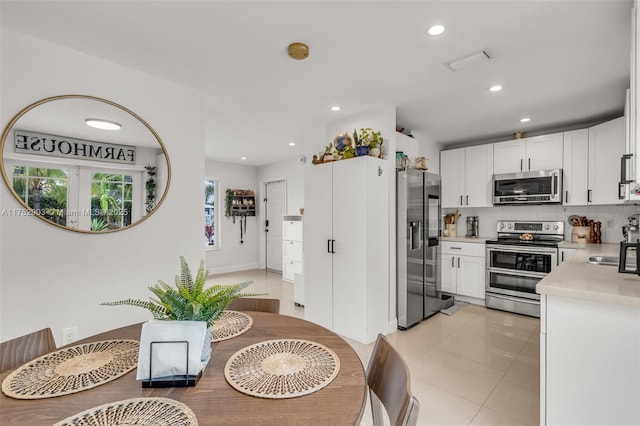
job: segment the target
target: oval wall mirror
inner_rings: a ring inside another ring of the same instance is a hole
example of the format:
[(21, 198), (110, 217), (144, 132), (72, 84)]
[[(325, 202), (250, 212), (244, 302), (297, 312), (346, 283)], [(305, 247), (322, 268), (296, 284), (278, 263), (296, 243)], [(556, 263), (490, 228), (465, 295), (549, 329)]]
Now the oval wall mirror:
[(3, 209), (5, 215), (33, 216), (55, 226), (77, 232), (90, 233), (102, 233), (119, 231), (141, 223), (157, 210), (166, 197), (171, 177), (170, 163), (164, 143), (150, 125), (134, 112), (109, 100), (83, 95), (64, 95), (44, 99), (27, 106), (14, 117), (3, 131), (0, 144), (1, 156), (0, 160), (3, 180), (22, 207), (14, 209)]

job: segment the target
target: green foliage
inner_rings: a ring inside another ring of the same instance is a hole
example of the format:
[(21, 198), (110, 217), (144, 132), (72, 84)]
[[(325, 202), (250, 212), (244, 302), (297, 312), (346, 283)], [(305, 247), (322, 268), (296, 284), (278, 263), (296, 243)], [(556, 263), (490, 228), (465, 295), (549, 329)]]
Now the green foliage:
[(236, 192), (232, 189), (227, 189), (225, 193), (225, 217), (230, 217), (231, 215), (231, 211), (233, 200), (235, 193)]
[(186, 260), (181, 255), (181, 273), (175, 277), (175, 288), (168, 285), (161, 280), (154, 286), (148, 288), (156, 297), (147, 301), (136, 299), (128, 299), (112, 302), (100, 303), (107, 306), (127, 305), (145, 308), (151, 312), (154, 319), (165, 320), (178, 320), (205, 321), (209, 327), (224, 310), (233, 299), (240, 297), (258, 295), (251, 293), (241, 293), (241, 291), (251, 284), (251, 281), (237, 284), (225, 285), (214, 285), (207, 288), (203, 288), (209, 271), (204, 269), (204, 263), (202, 259), (194, 281)]
[(103, 231), (108, 229), (108, 225), (103, 218), (101, 218), (95, 217), (91, 219), (90, 228), (91, 231)]
[(381, 146), (385, 139), (381, 135), (381, 131), (374, 131), (370, 128), (360, 128), (360, 132), (357, 144), (360, 146), (367, 146), (371, 149)]
[(153, 177), (156, 173), (156, 167), (148, 165), (144, 167), (146, 169), (149, 176), (145, 183), (146, 195), (145, 204), (146, 212), (148, 213), (152, 211), (154, 207), (156, 192), (156, 185), (155, 178)]

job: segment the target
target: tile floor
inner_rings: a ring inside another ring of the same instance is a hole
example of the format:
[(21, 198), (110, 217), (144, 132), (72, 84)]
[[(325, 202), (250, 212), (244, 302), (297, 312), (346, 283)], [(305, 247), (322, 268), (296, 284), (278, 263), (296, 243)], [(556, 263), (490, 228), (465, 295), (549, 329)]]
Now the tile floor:
[[(394, 332), (386, 337), (404, 357), (411, 371), (412, 391), (421, 403), (418, 425), (504, 425), (514, 426), (539, 424), (539, 319), (469, 305), (451, 316), (439, 313), (407, 330)], [(293, 284), (281, 280), (281, 275), (259, 269), (213, 276), (208, 279), (210, 283), (235, 283), (249, 280), (254, 282), (248, 289), (253, 292), (266, 293), (281, 300), (281, 314), (304, 318), (304, 310), (293, 305)], [(345, 338), (359, 355), (366, 368), (374, 344), (364, 345)], [(361, 424), (368, 425), (372, 423), (370, 411), (368, 406)]]

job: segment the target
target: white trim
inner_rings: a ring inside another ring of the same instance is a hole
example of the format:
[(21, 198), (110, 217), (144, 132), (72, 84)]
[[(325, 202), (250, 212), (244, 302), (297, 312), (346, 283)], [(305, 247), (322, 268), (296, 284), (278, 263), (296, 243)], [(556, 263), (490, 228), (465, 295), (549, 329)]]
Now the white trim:
[(214, 275), (226, 273), (243, 271), (259, 269), (259, 265), (256, 263), (251, 263), (249, 264), (239, 265), (235, 265), (220, 267), (209, 268), (210, 270), (210, 275)]

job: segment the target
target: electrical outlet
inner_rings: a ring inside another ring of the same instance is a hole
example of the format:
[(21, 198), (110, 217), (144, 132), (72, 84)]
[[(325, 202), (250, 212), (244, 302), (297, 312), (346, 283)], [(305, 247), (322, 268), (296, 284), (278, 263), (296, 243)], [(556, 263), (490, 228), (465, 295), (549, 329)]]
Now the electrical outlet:
[(605, 229), (613, 229), (613, 223), (614, 223), (613, 219), (606, 219), (605, 224)]
[(78, 339), (78, 329), (77, 325), (72, 327), (64, 328), (62, 330), (62, 339), (61, 344), (64, 345), (70, 344)]

